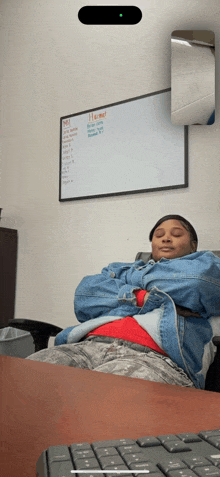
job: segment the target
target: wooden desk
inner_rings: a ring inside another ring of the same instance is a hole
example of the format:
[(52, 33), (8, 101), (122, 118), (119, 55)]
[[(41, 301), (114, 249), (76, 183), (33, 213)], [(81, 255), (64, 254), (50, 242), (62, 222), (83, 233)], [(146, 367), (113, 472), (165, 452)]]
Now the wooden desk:
[(36, 463), (42, 451), (52, 445), (67, 444), (119, 438), (123, 437), (136, 439), (141, 436), (200, 431), (220, 428), (220, 394), (212, 392), (180, 387), (102, 373), (5, 356), (0, 356), (1, 380), (0, 384), (1, 394), (1, 452), (3, 459), (1, 466), (1, 475), (5, 477), (36, 477)]

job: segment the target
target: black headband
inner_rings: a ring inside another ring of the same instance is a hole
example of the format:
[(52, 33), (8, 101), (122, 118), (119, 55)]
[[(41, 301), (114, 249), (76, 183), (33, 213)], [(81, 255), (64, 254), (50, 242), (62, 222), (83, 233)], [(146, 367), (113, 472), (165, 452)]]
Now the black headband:
[(158, 220), (158, 221), (153, 228), (150, 233), (149, 237), (150, 243), (152, 240), (152, 238), (155, 230), (159, 225), (165, 221), (172, 219), (178, 220), (184, 222), (188, 227), (193, 238), (193, 240), (197, 242), (198, 244), (198, 238), (196, 232), (194, 228), (186, 219), (179, 215), (167, 215)]

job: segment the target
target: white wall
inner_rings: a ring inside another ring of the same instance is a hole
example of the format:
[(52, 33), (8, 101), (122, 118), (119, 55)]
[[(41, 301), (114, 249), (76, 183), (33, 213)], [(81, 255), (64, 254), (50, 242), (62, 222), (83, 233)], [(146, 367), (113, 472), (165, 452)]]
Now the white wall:
[[(99, 273), (104, 266), (113, 261), (133, 261), (137, 251), (150, 251), (148, 237), (150, 229), (161, 216), (171, 213), (183, 214), (194, 225), (199, 237), (199, 249), (220, 249), (220, 223), (219, 219), (220, 199), (219, 185), (220, 173), (219, 149), (220, 139), (219, 114), (219, 66), (220, 5), (218, 0), (165, 0), (148, 0), (135, 2), (143, 11), (142, 22), (135, 26), (85, 26), (78, 21), (77, 12), (86, 3), (81, 0), (38, 0), (6, 0), (1, 3), (2, 22), (1, 45), (1, 97), (2, 149), (0, 206), (3, 207), (1, 226), (18, 229), (19, 238), (16, 303), (15, 316), (51, 322), (64, 328), (76, 324), (73, 308), (74, 290), (84, 275)], [(216, 37), (216, 121), (213, 126), (190, 126), (189, 131), (189, 187), (185, 189), (74, 201), (60, 203), (58, 199), (59, 179), (59, 124), (60, 117), (170, 87), (170, 34), (175, 29), (201, 29), (214, 30)]]

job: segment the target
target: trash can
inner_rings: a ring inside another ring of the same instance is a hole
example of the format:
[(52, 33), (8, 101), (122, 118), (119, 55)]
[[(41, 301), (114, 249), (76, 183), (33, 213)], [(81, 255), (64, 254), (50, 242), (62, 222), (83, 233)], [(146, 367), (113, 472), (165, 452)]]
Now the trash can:
[(29, 332), (11, 327), (7, 327), (0, 330), (0, 355), (5, 355), (13, 357), (25, 358), (35, 352), (35, 347), (32, 336)]

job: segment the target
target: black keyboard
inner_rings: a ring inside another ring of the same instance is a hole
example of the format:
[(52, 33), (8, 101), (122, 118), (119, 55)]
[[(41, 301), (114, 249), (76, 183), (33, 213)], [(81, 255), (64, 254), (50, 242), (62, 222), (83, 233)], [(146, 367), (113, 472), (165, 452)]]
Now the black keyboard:
[(175, 435), (146, 436), (136, 440), (122, 439), (103, 441), (98, 441), (91, 443), (75, 443), (69, 446), (63, 445), (52, 446), (43, 451), (37, 463), (37, 477), (146, 477), (152, 473), (152, 477), (220, 477), (220, 429), (216, 430), (202, 431), (197, 434), (189, 433), (182, 433)]

